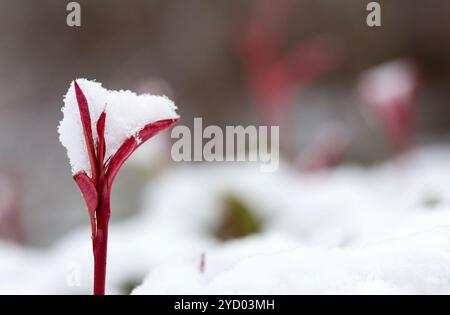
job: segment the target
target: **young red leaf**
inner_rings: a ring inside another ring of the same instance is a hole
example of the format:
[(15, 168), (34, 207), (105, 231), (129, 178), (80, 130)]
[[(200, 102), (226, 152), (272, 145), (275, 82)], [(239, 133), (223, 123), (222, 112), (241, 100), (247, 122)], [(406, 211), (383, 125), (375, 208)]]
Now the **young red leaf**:
[(98, 139), (97, 144), (97, 158), (99, 165), (99, 170), (101, 174), (103, 173), (105, 152), (106, 152), (106, 147), (104, 135), (105, 128), (106, 114), (104, 110), (98, 119), (96, 128), (97, 128)]
[(75, 80), (74, 83), (76, 94), (77, 101), (80, 113), (81, 123), (82, 123), (83, 131), (84, 136), (90, 163), (92, 175), (92, 179), (96, 184), (98, 177), (98, 168), (95, 151), (94, 142), (92, 134), (91, 119), (87, 100), (84, 94)]
[(138, 147), (143, 143), (159, 132), (173, 125), (178, 119), (167, 119), (152, 123), (146, 126), (135, 136), (128, 138), (122, 145), (114, 155), (109, 162), (107, 166), (106, 177), (111, 188), (113, 182), (119, 171), (125, 162)]
[(91, 225), (92, 233), (92, 237), (95, 238), (96, 234), (96, 218), (95, 213), (98, 203), (98, 195), (97, 190), (94, 184), (91, 180), (86, 173), (82, 172), (73, 176), (73, 177), (79, 188), (86, 203), (88, 209)]

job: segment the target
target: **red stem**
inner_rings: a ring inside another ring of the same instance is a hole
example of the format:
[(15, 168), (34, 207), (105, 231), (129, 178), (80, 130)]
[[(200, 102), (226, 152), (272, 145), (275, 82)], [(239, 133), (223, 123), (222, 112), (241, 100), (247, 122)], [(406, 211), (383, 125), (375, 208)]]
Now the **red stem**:
[(108, 231), (108, 226), (110, 215), (110, 192), (108, 188), (100, 183), (102, 191), (103, 190), (98, 207), (96, 211), (97, 219), (97, 231), (96, 235), (93, 239), (94, 268), (94, 295), (105, 295), (105, 289), (106, 275), (107, 255)]

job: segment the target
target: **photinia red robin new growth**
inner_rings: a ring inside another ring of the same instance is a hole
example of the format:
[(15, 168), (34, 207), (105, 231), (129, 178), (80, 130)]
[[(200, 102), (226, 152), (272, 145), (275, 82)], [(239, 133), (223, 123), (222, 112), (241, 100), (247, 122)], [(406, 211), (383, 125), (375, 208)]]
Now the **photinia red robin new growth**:
[(143, 143), (159, 132), (173, 125), (178, 119), (175, 106), (167, 97), (150, 95), (137, 95), (129, 91), (110, 91), (105, 89), (98, 83), (82, 79), (74, 81), (71, 86), (65, 98), (64, 117), (59, 126), (60, 140), (67, 150), (72, 167), (73, 177), (78, 186), (87, 205), (91, 224), (94, 260), (94, 294), (101, 295), (105, 293), (108, 229), (108, 224), (110, 216), (110, 196), (113, 183), (120, 169), (133, 152)]

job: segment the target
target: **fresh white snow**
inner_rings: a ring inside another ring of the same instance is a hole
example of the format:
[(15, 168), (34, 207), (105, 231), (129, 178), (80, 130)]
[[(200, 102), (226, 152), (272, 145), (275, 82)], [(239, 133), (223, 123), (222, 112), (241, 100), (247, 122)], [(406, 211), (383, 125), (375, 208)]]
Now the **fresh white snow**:
[[(126, 139), (133, 136), (148, 124), (161, 120), (178, 118), (175, 104), (165, 96), (159, 96), (147, 94), (138, 95), (128, 90), (113, 91), (103, 88), (101, 83), (84, 79), (76, 79), (78, 84), (85, 95), (89, 106), (94, 142), (97, 138), (96, 123), (102, 112), (106, 112), (105, 136), (106, 148), (105, 161), (114, 154)], [(75, 91), (74, 82), (72, 82), (67, 93), (64, 98), (64, 106), (62, 110), (64, 116), (58, 128), (61, 142), (67, 151), (73, 174), (83, 171), (91, 175), (89, 160), (86, 149)]]
[[(304, 175), (283, 164), (279, 171), (272, 173), (260, 173), (257, 165), (238, 163), (181, 164), (168, 169), (157, 178), (151, 180), (143, 193), (143, 211), (136, 218), (111, 224), (108, 260), (107, 293), (123, 293), (123, 286), (129, 282), (144, 282), (134, 290), (133, 294), (226, 294), (256, 294), (263, 293), (284, 294), (307, 293), (329, 294), (333, 293), (420, 294), (450, 294), (450, 188), (449, 147), (428, 147), (419, 149), (410, 154), (373, 167), (346, 166), (327, 172)], [(31, 250), (0, 243), (0, 280), (0, 293), (90, 293), (92, 284), (92, 255), (88, 221), (86, 227), (68, 235), (48, 250)], [(223, 218), (223, 195), (236, 195), (263, 223), (262, 233), (225, 242), (217, 240), (211, 232)], [(74, 269), (79, 271), (80, 285), (70, 285)], [(204, 273), (199, 272), (202, 253), (205, 257)]]
[(308, 246), (289, 237), (271, 234), (247, 239), (239, 242), (234, 242), (212, 249), (206, 253), (204, 274), (199, 273), (198, 260), (189, 259), (171, 261), (157, 266), (146, 279), (143, 285), (135, 290), (133, 294), (405, 294), (450, 293), (450, 268), (449, 264), (450, 256), (449, 242), (450, 238), (450, 228), (434, 228), (428, 231), (358, 247), (345, 247), (327, 248), (315, 246)]

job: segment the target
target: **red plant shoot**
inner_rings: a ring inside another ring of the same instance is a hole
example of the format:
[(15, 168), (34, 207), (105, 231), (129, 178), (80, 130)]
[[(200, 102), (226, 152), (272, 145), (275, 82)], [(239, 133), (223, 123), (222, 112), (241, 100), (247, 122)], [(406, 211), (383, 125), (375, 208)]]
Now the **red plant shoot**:
[(416, 134), (415, 117), (415, 105), (420, 83), (418, 70), (413, 62), (406, 60), (396, 60), (376, 67), (365, 72), (361, 77), (359, 81), (359, 92), (364, 103), (367, 107), (369, 113), (373, 114), (377, 123), (384, 134), (394, 153), (401, 153), (408, 149), (412, 146)]
[(106, 269), (107, 259), (108, 227), (110, 215), (110, 197), (112, 185), (121, 167), (134, 151), (143, 143), (159, 132), (169, 127), (175, 123), (178, 119), (170, 119), (160, 120), (147, 125), (136, 134), (138, 135), (130, 137), (124, 141), (118, 150), (109, 158), (105, 161), (106, 144), (105, 139), (105, 125), (108, 119), (105, 111), (103, 111), (97, 121), (95, 122), (98, 139), (95, 143), (94, 140), (91, 125), (91, 116), (89, 110), (88, 102), (83, 92), (75, 80), (74, 84), (83, 133), (84, 141), (89, 159), (90, 168), (92, 176), (90, 178), (87, 173), (83, 171), (78, 173), (73, 176), (77, 184), (80, 189), (87, 206), (91, 223), (94, 260), (94, 287), (93, 292), (96, 296), (105, 294)]

